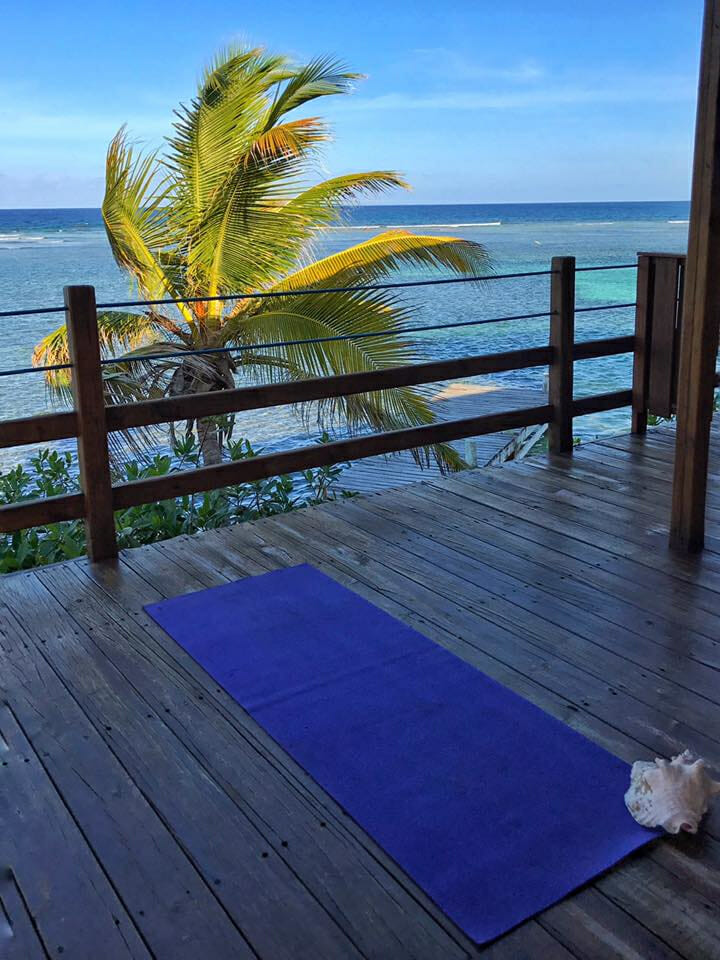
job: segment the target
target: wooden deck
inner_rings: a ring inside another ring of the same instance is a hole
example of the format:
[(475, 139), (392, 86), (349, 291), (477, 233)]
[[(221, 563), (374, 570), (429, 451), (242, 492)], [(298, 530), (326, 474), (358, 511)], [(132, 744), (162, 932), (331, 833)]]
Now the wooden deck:
[(720, 808), (710, 815), (700, 836), (664, 839), (480, 952), (336, 805), (142, 612), (146, 602), (307, 560), (626, 760), (672, 754), (689, 745), (720, 768), (720, 429), (714, 435), (707, 552), (697, 560), (673, 556), (666, 550), (673, 434), (668, 429), (586, 445), (569, 457), (544, 458), (444, 479), (126, 552), (117, 564), (92, 565), (82, 560), (4, 578), (0, 583), (0, 956), (13, 960), (126, 958), (308, 960), (356, 958), (549, 958), (718, 958), (720, 954)]

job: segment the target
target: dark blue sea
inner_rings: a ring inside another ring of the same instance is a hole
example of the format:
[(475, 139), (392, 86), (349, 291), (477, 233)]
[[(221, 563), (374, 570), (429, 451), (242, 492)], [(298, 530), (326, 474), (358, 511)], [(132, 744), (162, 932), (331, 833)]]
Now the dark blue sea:
[[(485, 244), (497, 274), (547, 269), (553, 255), (575, 255), (579, 266), (633, 263), (638, 251), (686, 251), (689, 203), (675, 202), (360, 206), (345, 212), (342, 226), (328, 230), (314, 245), (314, 255), (321, 256), (367, 238), (387, 227), (405, 227), (415, 232), (459, 236)], [(133, 292), (126, 277), (115, 266), (97, 209), (59, 209), (55, 210), (0, 210), (0, 310), (61, 305), (63, 284), (93, 283), (99, 301), (128, 297)], [(420, 323), (442, 324), (548, 310), (548, 276), (476, 285), (450, 285), (409, 290), (405, 296)], [(437, 331), (420, 335), (427, 360), (510, 349), (547, 343), (547, 319), (537, 319)], [(0, 343), (0, 370), (28, 366), (34, 344), (57, 325), (58, 316), (42, 315), (0, 320), (4, 327)], [(246, 415), (238, 428), (256, 444), (277, 447), (306, 440), (307, 434), (290, 411), (275, 410)], [(579, 274), (577, 286), (578, 305), (594, 306), (634, 301), (635, 272), (631, 270)], [(38, 373), (0, 379), (0, 400), (5, 418), (46, 410), (52, 403)], [(620, 389), (629, 385), (631, 365), (628, 357), (588, 361), (576, 365), (576, 394)], [(577, 339), (619, 335), (632, 331), (633, 310), (625, 308), (578, 315)], [(627, 412), (611, 412), (577, 421), (578, 433), (587, 437), (608, 430), (621, 429), (627, 422)], [(542, 386), (542, 370), (517, 371), (495, 378), (503, 383)], [(420, 278), (425, 275), (416, 271), (397, 277)]]

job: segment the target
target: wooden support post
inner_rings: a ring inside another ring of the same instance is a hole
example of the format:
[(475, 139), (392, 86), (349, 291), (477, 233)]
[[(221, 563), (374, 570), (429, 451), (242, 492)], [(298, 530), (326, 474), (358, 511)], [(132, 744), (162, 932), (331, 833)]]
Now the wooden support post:
[(678, 382), (676, 446), (670, 536), (670, 543), (673, 548), (690, 553), (703, 549), (709, 447), (720, 314), (720, 142), (720, 0), (706, 0), (705, 7), (695, 139), (688, 254), (684, 287), (684, 300)]
[(553, 257), (552, 261), (551, 294), (550, 345), (552, 356), (549, 373), (549, 402), (554, 408), (553, 418), (549, 425), (548, 436), (549, 451), (553, 453), (568, 452), (573, 449), (573, 380), (574, 362), (573, 358), (575, 303), (575, 257)]
[(653, 283), (653, 261), (650, 255), (640, 253), (638, 257), (635, 324), (635, 340), (633, 370), (632, 401), (632, 433), (643, 434), (647, 431), (650, 357), (649, 350), (650, 344)]
[(87, 547), (90, 560), (97, 561), (118, 557), (115, 531), (103, 384), (96, 310), (95, 292), (93, 286), (65, 286), (64, 291), (69, 348), (72, 365), (72, 387), (78, 421), (78, 450), (81, 486), (84, 494)]

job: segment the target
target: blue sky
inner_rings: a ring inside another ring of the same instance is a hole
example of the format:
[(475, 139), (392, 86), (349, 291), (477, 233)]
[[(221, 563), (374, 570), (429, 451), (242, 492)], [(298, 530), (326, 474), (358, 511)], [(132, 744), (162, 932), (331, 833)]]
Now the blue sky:
[(221, 45), (238, 41), (258, 43), (301, 59), (330, 52), (367, 76), (352, 97), (335, 98), (326, 110), (336, 133), (326, 155), (326, 173), (385, 168), (402, 170), (414, 186), (413, 193), (387, 196), (387, 202), (436, 203), (683, 199), (688, 197), (702, 0), (545, 0), (466, 0), (341, 3), (336, 0), (253, 2), (158, 0), (117, 4), (28, 0), (4, 7), (0, 89), (0, 207), (99, 205), (106, 143), (123, 122), (139, 140), (156, 145), (168, 131), (174, 104), (190, 97), (201, 67)]

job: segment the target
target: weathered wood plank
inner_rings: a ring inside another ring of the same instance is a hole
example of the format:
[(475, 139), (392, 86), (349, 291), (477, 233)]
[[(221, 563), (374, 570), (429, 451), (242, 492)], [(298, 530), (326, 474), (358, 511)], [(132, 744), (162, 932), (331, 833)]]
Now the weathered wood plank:
[(615, 521), (607, 515), (600, 519), (594, 518), (591, 510), (579, 511), (560, 504), (552, 511), (544, 511), (545, 501), (541, 493), (535, 494), (494, 480), (487, 484), (477, 471), (471, 474), (461, 474), (445, 481), (449, 489), (486, 504), (493, 504), (498, 511), (514, 513), (533, 523), (547, 527), (567, 536), (598, 546), (610, 554), (631, 559), (663, 571), (671, 577), (686, 583), (698, 583), (714, 591), (720, 591), (720, 583), (711, 557), (705, 556), (700, 562), (680, 557), (669, 557), (663, 549), (663, 536), (667, 528), (661, 521), (657, 525), (658, 530), (647, 530), (640, 539), (636, 531), (631, 535), (632, 525)]
[[(153, 954), (193, 960), (207, 949), (217, 958), (249, 958), (253, 956), (238, 927), (232, 924), (215, 897), (212, 887), (205, 883), (175, 837), (166, 828), (78, 702), (51, 667), (32, 638), (6, 608), (0, 606), (0, 670), (6, 695), (35, 751), (42, 756), (46, 770), (101, 863)], [(28, 602), (33, 603), (33, 593), (26, 594)]]
[[(402, 540), (422, 535), (484, 562), (513, 575), (521, 582), (532, 584), (532, 597), (538, 587), (629, 630), (638, 637), (638, 646), (619, 636), (617, 649), (632, 660), (646, 650), (651, 661), (657, 657), (656, 645), (666, 648), (684, 665), (690, 659), (690, 671), (694, 660), (713, 668), (720, 668), (720, 647), (715, 638), (720, 627), (720, 618), (712, 615), (697, 618), (706, 633), (695, 631), (688, 624), (688, 607), (674, 608), (671, 602), (653, 604), (652, 594), (643, 602), (632, 582), (579, 561), (545, 545), (541, 547), (520, 539), (500, 528), (476, 521), (468, 514), (464, 515), (462, 524), (457, 524), (453, 498), (448, 506), (437, 503), (437, 497), (423, 497), (420, 492), (403, 491), (402, 501), (391, 498), (353, 504), (353, 507), (365, 508), (402, 525), (410, 531)], [(706, 688), (711, 700), (716, 694), (714, 682), (717, 678), (711, 668), (697, 683)], [(699, 690), (696, 681), (688, 679), (689, 688)], [(600, 632), (600, 641), (610, 639)], [(646, 638), (652, 645), (648, 647), (641, 638)]]
[(44, 946), (33, 917), (30, 913), (17, 884), (14, 874), (8, 870), (3, 870), (0, 874), (0, 955), (6, 960), (50, 960), (51, 955)]
[[(101, 865), (78, 828), (44, 768), (43, 760), (26, 737), (12, 709), (4, 702), (0, 707), (0, 742), (5, 745), (0, 773), (0, 823), (0, 864), (6, 881), (11, 880), (28, 911), (46, 953), (53, 957), (63, 954), (81, 960), (94, 960), (98, 957), (150, 960), (152, 956), (105, 874)], [(71, 865), (71, 869), (60, 869), (61, 865)]]
[[(194, 755), (168, 725), (164, 711), (149, 703), (127, 675), (100, 652), (96, 644), (44, 587), (34, 591), (31, 607), (18, 579), (10, 577), (2, 592), (6, 605), (23, 618), (27, 630), (41, 643), (46, 657), (109, 744), (115, 755), (182, 845), (235, 924), (242, 930), (252, 950), (261, 956), (291, 960), (298, 958), (355, 958), (361, 956), (353, 943), (308, 891), (247, 818), (240, 795), (231, 796), (208, 775), (201, 758)], [(214, 828), (222, 823), (222, 832)]]
[[(206, 953), (223, 957), (222, 931), (242, 930), (249, 947), (262, 960), (299, 956), (423, 958), (489, 956), (496, 960), (617, 957), (706, 960), (718, 956), (720, 925), (715, 908), (720, 892), (720, 818), (715, 810), (701, 835), (659, 843), (481, 952), (474, 947), (295, 763), (144, 614), (142, 603), (300, 562), (310, 562), (627, 761), (694, 745), (720, 764), (720, 695), (714, 682), (720, 662), (720, 554), (685, 559), (658, 547), (672, 458), (672, 430), (664, 429), (641, 443), (624, 439), (589, 444), (568, 456), (462, 475), (129, 551), (115, 564), (69, 563), (0, 580), (0, 595), (12, 612), (0, 612), (0, 672), (8, 699), (27, 732), (61, 803), (150, 955), (164, 956), (174, 934), (171, 909), (154, 930), (155, 917), (172, 898), (181, 861), (190, 865), (204, 892), (177, 923), (178, 936), (203, 897), (211, 906), (195, 937)], [(16, 890), (0, 883), (0, 913), (16, 917), (15, 953), (18, 958), (49, 957)], [(156, 906), (142, 917), (136, 879), (144, 869), (152, 879), (144, 893)], [(720, 501), (710, 499), (709, 537), (720, 535)], [(212, 910), (227, 918), (216, 929)], [(18, 954), (21, 934), (29, 949)]]
[(676, 347), (677, 333), (679, 274), (683, 258), (675, 259), (667, 257), (655, 259), (654, 282), (655, 287), (650, 348), (650, 361), (648, 395), (648, 411), (658, 416), (669, 417), (674, 413), (676, 384)]
[[(499, 542), (522, 557), (531, 553), (542, 558), (555, 569), (582, 570), (588, 582), (600, 586), (610, 594), (631, 599), (648, 612), (649, 626), (658, 614), (706, 637), (709, 641), (690, 648), (689, 655), (696, 654), (714, 666), (719, 652), (718, 599), (714, 592), (695, 586), (690, 597), (684, 583), (674, 581), (654, 569), (627, 558), (610, 554), (590, 542), (567, 536), (553, 528), (530, 522), (499, 510), (445, 489), (443, 500), (448, 512), (441, 514), (448, 527), (454, 527), (484, 541)], [(439, 511), (437, 490), (418, 486), (411, 493), (437, 515)]]
[(76, 411), (66, 411), (0, 421), (0, 448), (7, 448), (24, 445), (49, 442), (78, 436), (78, 417)]
[[(145, 615), (141, 605), (164, 596), (148, 580), (163, 585), (171, 594), (227, 582), (227, 577), (202, 566), (203, 580), (173, 562), (172, 541), (164, 548), (131, 552), (133, 567), (149, 580), (130, 572), (120, 575), (132, 593), (132, 619), (97, 584), (62, 567), (43, 571), (42, 580), (55, 596), (71, 606), (78, 623), (145, 698), (229, 795), (242, 797), (244, 811), (279, 858), (286, 862), (329, 912), (339, 916), (364, 956), (382, 957), (382, 950), (393, 942), (392, 955), (400, 958), (431, 956), (435, 950), (450, 958), (464, 953), (435, 923), (416, 909), (416, 901), (377, 869), (371, 856), (361, 856), (361, 849), (337, 834), (345, 818), (339, 810), (331, 815), (326, 806), (308, 805), (308, 797), (297, 792), (295, 782), (301, 771), (295, 766), (292, 776), (282, 776), (269, 763), (267, 735), (236, 703), (219, 691), (215, 683)], [(218, 715), (216, 705), (219, 697), (233, 716), (225, 723)], [(145, 656), (152, 670), (137, 670), (136, 659)], [(331, 821), (332, 830), (321, 824)]]
[(85, 507), (85, 499), (84, 494), (66, 494), (23, 502), (10, 504), (0, 505), (0, 533), (8, 533), (31, 527), (69, 520), (79, 519), (84, 515)]

